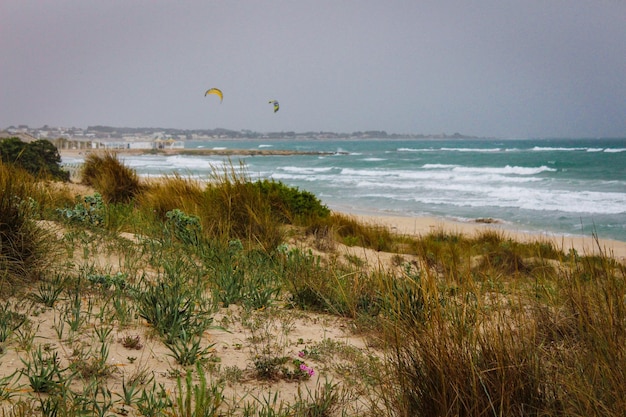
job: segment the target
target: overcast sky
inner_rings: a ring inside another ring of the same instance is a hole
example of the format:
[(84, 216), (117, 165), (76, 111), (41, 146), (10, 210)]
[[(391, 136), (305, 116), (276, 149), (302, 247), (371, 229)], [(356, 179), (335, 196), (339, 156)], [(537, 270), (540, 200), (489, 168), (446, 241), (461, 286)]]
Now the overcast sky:
[[(130, 127), (168, 127), (188, 129), (248, 129), (261, 132), (280, 131), (334, 131), (385, 130), (390, 133), (462, 133), (481, 136), (522, 137), (626, 137), (626, 0), (170, 0), (1, 0), (0, 7), (0, 129), (17, 124), (85, 127), (95, 124)], [(215, 96), (204, 97), (204, 92), (214, 86), (224, 91), (223, 103)], [(280, 100), (281, 110), (274, 114), (270, 99)]]

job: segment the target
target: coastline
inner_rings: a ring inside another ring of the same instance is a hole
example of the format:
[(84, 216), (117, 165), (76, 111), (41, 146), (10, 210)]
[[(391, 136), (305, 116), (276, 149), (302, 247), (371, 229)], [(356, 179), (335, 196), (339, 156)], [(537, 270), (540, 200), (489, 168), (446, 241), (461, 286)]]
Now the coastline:
[(553, 244), (555, 248), (567, 253), (572, 249), (576, 250), (579, 255), (597, 255), (601, 253), (614, 258), (622, 263), (626, 262), (626, 242), (608, 239), (597, 239), (592, 236), (571, 236), (559, 234), (526, 232), (517, 230), (510, 226), (500, 223), (463, 222), (433, 217), (410, 217), (352, 213), (338, 210), (347, 215), (353, 216), (366, 224), (388, 227), (394, 233), (410, 236), (424, 236), (432, 232), (440, 230), (451, 233), (458, 233), (470, 237), (488, 230), (496, 231), (513, 240), (524, 242), (545, 241)]
[[(499, 222), (458, 221), (436, 217), (420, 216), (408, 216), (381, 214), (365, 209), (356, 212), (346, 208), (338, 208), (333, 210), (356, 218), (366, 224), (388, 227), (392, 233), (419, 237), (438, 230), (442, 230), (449, 233), (459, 233), (470, 237), (486, 230), (492, 230), (502, 233), (505, 237), (522, 242), (545, 241), (553, 244), (556, 248), (567, 254), (571, 248), (575, 250), (581, 255), (597, 255), (601, 253), (614, 258), (621, 262), (626, 264), (626, 242), (604, 238), (598, 239), (592, 236), (558, 234), (549, 232), (532, 232), (516, 230), (514, 226)], [(225, 156), (236, 155), (252, 156), (257, 155), (281, 155), (285, 156), (307, 154), (329, 154), (321, 152), (308, 152), (285, 150), (259, 149), (161, 149), (157, 150), (143, 149), (110, 149), (111, 152), (126, 155), (145, 155), (150, 154), (173, 155), (221, 155)], [(75, 158), (87, 155), (91, 153), (103, 153), (106, 149), (60, 149), (59, 154), (63, 157)]]
[(127, 155), (209, 155), (232, 156), (283, 156), (306, 155), (331, 155), (335, 153), (331, 152), (311, 151), (282, 150), (277, 149), (59, 149), (60, 157), (73, 158), (94, 154), (109, 152), (116, 154)]

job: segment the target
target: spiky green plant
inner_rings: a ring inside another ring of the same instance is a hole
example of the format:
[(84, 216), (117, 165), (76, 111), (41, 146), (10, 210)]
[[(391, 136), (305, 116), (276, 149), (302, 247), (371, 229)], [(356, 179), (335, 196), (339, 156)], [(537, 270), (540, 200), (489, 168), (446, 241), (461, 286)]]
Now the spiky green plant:
[(195, 287), (187, 280), (188, 276), (183, 269), (185, 265), (181, 263), (176, 263), (166, 268), (165, 275), (154, 282), (145, 282), (134, 291), (138, 314), (148, 322), (166, 342), (171, 343), (178, 339), (183, 332), (189, 336), (201, 335), (211, 324), (213, 320), (211, 316), (213, 307), (212, 303), (203, 297), (199, 287)]
[(41, 346), (38, 346), (36, 350), (32, 351), (28, 359), (21, 359), (25, 367), (21, 372), (26, 376), (33, 391), (37, 393), (49, 393), (61, 389), (62, 385), (68, 383), (69, 379), (62, 373), (66, 370), (61, 367), (58, 352), (54, 351), (45, 353)]
[(206, 360), (211, 350), (215, 344), (209, 344), (203, 347), (203, 340), (201, 334), (189, 334), (183, 327), (178, 333), (176, 338), (169, 340), (165, 340), (165, 345), (170, 351), (170, 355), (182, 366), (189, 366)]
[(42, 281), (38, 286), (36, 292), (31, 293), (31, 299), (36, 302), (42, 304), (47, 307), (53, 307), (60, 297), (64, 290), (64, 276), (57, 274), (51, 279)]
[(213, 382), (209, 383), (206, 378), (204, 370), (200, 367), (196, 367), (196, 373), (198, 377), (198, 383), (194, 384), (193, 376), (194, 372), (188, 369), (183, 382), (183, 378), (177, 376), (177, 387), (172, 415), (176, 417), (212, 417), (221, 415), (220, 408), (224, 400), (223, 393), (224, 386)]

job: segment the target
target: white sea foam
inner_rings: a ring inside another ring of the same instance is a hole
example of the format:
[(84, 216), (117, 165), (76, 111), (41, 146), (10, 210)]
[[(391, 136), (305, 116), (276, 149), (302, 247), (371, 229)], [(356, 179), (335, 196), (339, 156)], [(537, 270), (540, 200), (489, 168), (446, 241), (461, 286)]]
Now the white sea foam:
[(347, 184), (357, 184), (361, 187), (368, 185), (373, 188), (403, 189), (420, 187), (426, 189), (444, 189), (452, 184), (468, 184), (472, 186), (478, 186), (485, 184), (493, 187), (497, 187), (508, 184), (524, 184), (544, 181), (544, 179), (530, 176), (512, 176), (490, 173), (462, 172), (430, 170), (417, 171), (395, 170), (367, 170), (343, 169), (339, 176), (333, 175), (326, 177), (335, 181)]
[(344, 178), (344, 182), (353, 188), (360, 189), (359, 193), (371, 197), (385, 198), (397, 201), (411, 200), (419, 203), (481, 208), (511, 208), (538, 211), (556, 211), (577, 214), (618, 214), (626, 212), (626, 196), (621, 193), (586, 191), (587, 192), (530, 188), (511, 185), (498, 187), (491, 176), (486, 182), (476, 182), (476, 177), (469, 177), (464, 180), (457, 179), (453, 182), (438, 181), (431, 177), (432, 181), (422, 182), (397, 181), (398, 177), (380, 176), (375, 180), (370, 171), (366, 177)]
[(503, 150), (499, 147), (491, 148), (467, 148), (445, 147), (439, 148), (398, 148), (397, 151), (400, 152), (435, 152), (439, 151), (454, 152), (472, 152), (483, 153), (500, 152)]
[(465, 152), (475, 152), (484, 153), (495, 152), (499, 152), (503, 149), (499, 148), (452, 148), (442, 147), (441, 150), (444, 151)]
[(171, 164), (167, 164), (165, 158), (161, 156), (129, 156), (123, 155), (118, 158), (123, 164), (132, 168), (138, 168), (140, 169), (146, 167), (150, 168), (154, 167), (171, 166)]
[(585, 151), (589, 148), (581, 147), (544, 147), (536, 146), (531, 149), (534, 151), (564, 151), (566, 152), (571, 151)]
[(211, 159), (204, 157), (191, 157), (180, 155), (176, 155), (172, 156), (168, 156), (166, 159), (167, 163), (178, 168), (183, 169), (191, 169), (210, 170), (214, 167), (223, 165), (223, 160), (219, 159)]
[(388, 177), (393, 176), (408, 179), (440, 178), (457, 179), (462, 179), (465, 177), (457, 174), (474, 174), (465, 176), (469, 179), (474, 179), (480, 176), (484, 178), (496, 180), (505, 180), (515, 179), (509, 175), (531, 176), (544, 172), (554, 172), (558, 170), (544, 166), (534, 168), (526, 167), (508, 166), (495, 168), (483, 167), (464, 167), (456, 165), (436, 164), (426, 164), (423, 171), (368, 169), (342, 168), (341, 175), (376, 177)]
[(423, 149), (405, 148), (398, 148), (397, 151), (400, 152), (424, 152), (433, 151), (433, 149)]
[(611, 153), (615, 153), (626, 152), (626, 148), (608, 148), (604, 150), (604, 152)]
[(424, 169), (448, 169), (458, 167), (458, 165), (448, 164), (425, 164), (421, 167)]
[(547, 171), (551, 172), (556, 170), (546, 167), (531, 169), (525, 169), (521, 167), (513, 167), (516, 169), (498, 168), (491, 169), (485, 168), (474, 168), (454, 166), (447, 169), (432, 169), (411, 171), (407, 170), (354, 169), (350, 168), (345, 168), (340, 171), (342, 176), (353, 177), (390, 178), (396, 178), (400, 180), (429, 180), (440, 181), (483, 182), (517, 182), (515, 183), (542, 181), (543, 179), (539, 177), (532, 177), (532, 175)]
[(374, 177), (379, 176), (386, 176), (393, 175), (391, 170), (364, 169), (346, 168), (342, 168), (340, 171), (341, 175), (356, 176), (370, 176)]
[(558, 170), (556, 169), (545, 166), (537, 167), (528, 167), (510, 166), (508, 165), (504, 167), (457, 167), (453, 168), (454, 171), (461, 172), (491, 173), (500, 174), (525, 175), (535, 175), (544, 172), (554, 172)]
[(278, 167), (278, 170), (293, 173), (302, 174), (306, 174), (324, 172), (328, 172), (333, 170), (333, 167), (311, 167), (291, 166), (287, 166), (283, 167)]
[(85, 162), (85, 161), (84, 157), (63, 157), (62, 160), (62, 164), (81, 164)]
[[(426, 204), (443, 204), (461, 207), (487, 208), (510, 208), (537, 211), (551, 211), (576, 214), (595, 215), (612, 215), (626, 213), (626, 199), (623, 194), (613, 193), (589, 192), (584, 193), (561, 190), (557, 191), (541, 190), (517, 187), (463, 187), (458, 184), (452, 187), (446, 187), (427, 193), (416, 193), (412, 196), (414, 201)], [(407, 194), (401, 197), (406, 198)]]
[(323, 181), (326, 179), (321, 177), (313, 175), (304, 176), (300, 175), (295, 175), (283, 173), (272, 173), (270, 178), (281, 181), (286, 182), (293, 181), (316, 182)]
[(205, 157), (193, 157), (182, 155), (160, 156), (146, 155), (144, 156), (126, 156), (119, 158), (125, 165), (139, 171), (149, 170), (152, 171), (164, 171), (182, 170), (180, 171), (191, 170), (210, 171), (215, 166), (222, 165), (224, 160), (214, 159), (209, 159)]

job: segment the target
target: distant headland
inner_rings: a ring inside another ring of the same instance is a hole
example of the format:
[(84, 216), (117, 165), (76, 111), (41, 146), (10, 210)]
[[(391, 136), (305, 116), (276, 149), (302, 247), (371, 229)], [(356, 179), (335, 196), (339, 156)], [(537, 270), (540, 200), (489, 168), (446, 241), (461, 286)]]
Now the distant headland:
[(47, 125), (37, 128), (32, 128), (26, 125), (10, 126), (0, 132), (0, 138), (15, 136), (26, 142), (44, 139), (49, 140), (64, 156), (79, 155), (106, 150), (127, 154), (162, 153), (216, 155), (242, 155), (246, 156), (269, 155), (321, 154), (317, 152), (271, 149), (185, 149), (185, 141), (238, 140), (363, 140), (376, 138), (381, 140), (406, 139), (476, 139), (477, 137), (456, 133), (449, 135), (444, 133), (431, 135), (419, 134), (390, 134), (385, 131), (358, 131), (350, 133), (340, 133), (324, 131), (315, 132), (311, 131), (298, 133), (293, 131), (261, 133), (249, 130), (207, 129), (137, 128), (102, 126), (89, 126), (85, 129), (73, 127), (52, 127)]
[(117, 127), (97, 125), (85, 128), (69, 127), (56, 127), (45, 125), (41, 127), (33, 128), (26, 125), (10, 126), (0, 131), (0, 137), (15, 136), (26, 136), (35, 140), (40, 139), (65, 139), (71, 141), (77, 141), (124, 140), (128, 141), (139, 140), (165, 140), (186, 141), (191, 140), (254, 139), (364, 139), (372, 138), (385, 139), (475, 139), (480, 138), (456, 132), (452, 134), (440, 133), (436, 134), (390, 133), (383, 130), (356, 131), (349, 133), (342, 133), (327, 131), (317, 131), (297, 132), (291, 131), (269, 132), (262, 133), (249, 130), (233, 130), (221, 128), (209, 129), (187, 129), (142, 127), (138, 128), (130, 127)]

